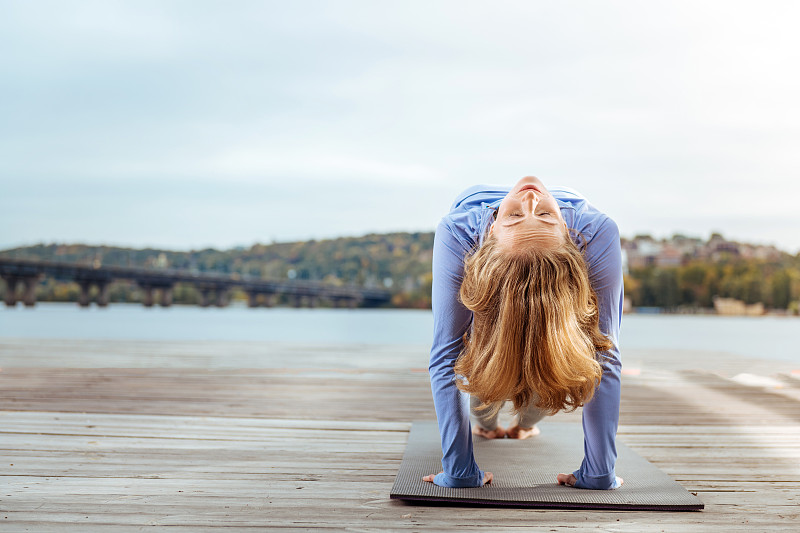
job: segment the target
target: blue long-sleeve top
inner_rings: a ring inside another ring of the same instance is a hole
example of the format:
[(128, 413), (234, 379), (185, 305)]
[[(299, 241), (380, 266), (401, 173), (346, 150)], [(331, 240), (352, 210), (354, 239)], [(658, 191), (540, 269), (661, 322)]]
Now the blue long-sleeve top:
[[(510, 187), (478, 185), (468, 189), (459, 195), (436, 229), (433, 254), (432, 302), (434, 321), (434, 334), (430, 357), (429, 373), (441, 439), (443, 472), (435, 476), (434, 483), (447, 487), (473, 487), (482, 485), (484, 473), (478, 466), (473, 455), (468, 396), (457, 389), (455, 379), (454, 364), (463, 346), (463, 335), (471, 325), (472, 313), (460, 301), (458, 295), (463, 276), (465, 257), (481, 244), (493, 219), (493, 212), (510, 191)], [(615, 442), (619, 416), (621, 364), (618, 345), (623, 296), (623, 283), (619, 231), (615, 222), (593, 206), (577, 192), (565, 187), (548, 188), (559, 206), (562, 216), (579, 246), (585, 245), (584, 256), (588, 266), (590, 281), (598, 299), (600, 329), (614, 345), (610, 350), (598, 354), (603, 370), (602, 378), (592, 399), (583, 406), (584, 458), (579, 469), (574, 472), (577, 488), (607, 489), (616, 488), (615, 465), (617, 456)]]

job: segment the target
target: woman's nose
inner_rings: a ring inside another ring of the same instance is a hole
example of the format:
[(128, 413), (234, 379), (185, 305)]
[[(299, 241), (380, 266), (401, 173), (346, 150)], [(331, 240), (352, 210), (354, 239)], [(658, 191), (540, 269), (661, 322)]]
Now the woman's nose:
[(525, 203), (530, 204), (533, 208), (540, 200), (539, 195), (533, 190), (528, 190), (524, 192), (522, 200)]
[(531, 189), (526, 189), (528, 190), (523, 191), (523, 197), (527, 198), (529, 197), (533, 197), (537, 199), (537, 202), (539, 198), (539, 194), (535, 190)]

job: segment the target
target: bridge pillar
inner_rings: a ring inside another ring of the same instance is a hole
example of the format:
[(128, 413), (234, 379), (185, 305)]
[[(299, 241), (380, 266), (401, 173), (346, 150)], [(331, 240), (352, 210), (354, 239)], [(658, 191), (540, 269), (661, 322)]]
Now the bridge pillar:
[(249, 291), (251, 292), (247, 292), (248, 302), (248, 307), (253, 308), (259, 307), (259, 300), (258, 302), (259, 293), (258, 293), (254, 291)]
[(263, 305), (266, 307), (270, 308), (275, 306), (277, 302), (277, 295), (273, 293), (265, 293), (264, 296)]
[(99, 307), (104, 307), (108, 306), (109, 302), (109, 295), (110, 283), (106, 282), (97, 282), (98, 291), (97, 298), (96, 302)]
[(347, 307), (351, 309), (354, 309), (358, 307), (358, 300), (355, 298), (351, 298), (347, 300)]
[(154, 303), (154, 289), (151, 285), (142, 287), (144, 293), (143, 296), (143, 305), (146, 307), (152, 307)]
[(4, 300), (6, 305), (10, 307), (14, 307), (17, 301), (16, 296), (17, 290), (17, 286), (20, 280), (16, 277), (10, 276), (4, 276), (3, 279), (5, 280), (6, 286), (5, 298)]
[(293, 308), (300, 308), (302, 305), (302, 300), (301, 296), (297, 295), (291, 295), (290, 298), (290, 302)]
[(225, 307), (228, 302), (228, 291), (223, 288), (217, 288), (216, 293), (216, 298), (215, 307)]
[(202, 307), (208, 307), (210, 304), (210, 297), (209, 299), (210, 290), (206, 288), (201, 288), (200, 290), (199, 288), (200, 296), (200, 301), (199, 305)]
[(173, 299), (173, 286), (166, 286), (161, 288), (160, 301), (160, 307), (167, 307), (171, 306)]
[(308, 307), (313, 308), (315, 308), (319, 306), (319, 302), (320, 300), (318, 296), (314, 295), (308, 297), (307, 301), (308, 303)]
[(35, 292), (39, 277), (37, 276), (31, 276), (23, 279), (24, 285), (24, 290), (22, 299), (25, 306), (30, 307), (34, 306), (36, 301)]
[(88, 307), (90, 304), (90, 294), (91, 282), (82, 280), (77, 282), (79, 286), (79, 296), (78, 303), (80, 307)]

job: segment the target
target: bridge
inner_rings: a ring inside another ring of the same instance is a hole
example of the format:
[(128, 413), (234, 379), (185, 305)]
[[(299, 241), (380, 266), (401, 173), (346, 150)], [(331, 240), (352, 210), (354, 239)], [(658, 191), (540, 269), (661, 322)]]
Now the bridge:
[(318, 282), (270, 280), (248, 276), (201, 273), (184, 270), (110, 266), (91, 266), (71, 263), (28, 260), (12, 260), (0, 258), (0, 276), (6, 283), (5, 304), (12, 307), (20, 300), (27, 306), (34, 306), (36, 301), (36, 287), (40, 279), (48, 276), (58, 280), (73, 281), (78, 284), (80, 290), (78, 304), (84, 307), (91, 305), (90, 291), (93, 286), (97, 288), (95, 300), (98, 306), (103, 307), (109, 305), (109, 285), (117, 280), (132, 280), (143, 292), (142, 303), (148, 307), (158, 304), (166, 308), (172, 304), (174, 286), (178, 283), (194, 285), (200, 295), (200, 305), (204, 307), (211, 305), (224, 308), (229, 302), (231, 289), (240, 288), (248, 295), (248, 307), (270, 307), (275, 305), (279, 296), (285, 295), (294, 307), (315, 307), (324, 299), (336, 307), (373, 307), (389, 302), (391, 296), (388, 291), (350, 286), (335, 286)]

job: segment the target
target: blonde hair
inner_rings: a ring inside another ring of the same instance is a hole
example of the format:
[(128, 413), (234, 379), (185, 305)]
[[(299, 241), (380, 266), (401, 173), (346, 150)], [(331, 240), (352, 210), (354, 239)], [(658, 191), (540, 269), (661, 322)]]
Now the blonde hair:
[(498, 410), (502, 401), (511, 400), (517, 412), (531, 403), (551, 413), (565, 409), (572, 411), (590, 401), (602, 375), (602, 369), (596, 358), (596, 352), (612, 348), (612, 343), (599, 331), (597, 299), (589, 280), (588, 269), (580, 251), (565, 232), (564, 244), (552, 250), (530, 246), (523, 250), (508, 251), (502, 248), (492, 233), (487, 236), (483, 245), (465, 261), (464, 277), (460, 290), (461, 302), (474, 313), (472, 328), (465, 336), (464, 346), (455, 365), (455, 373), (466, 378), (457, 380), (459, 389), (480, 398), (482, 409)]

